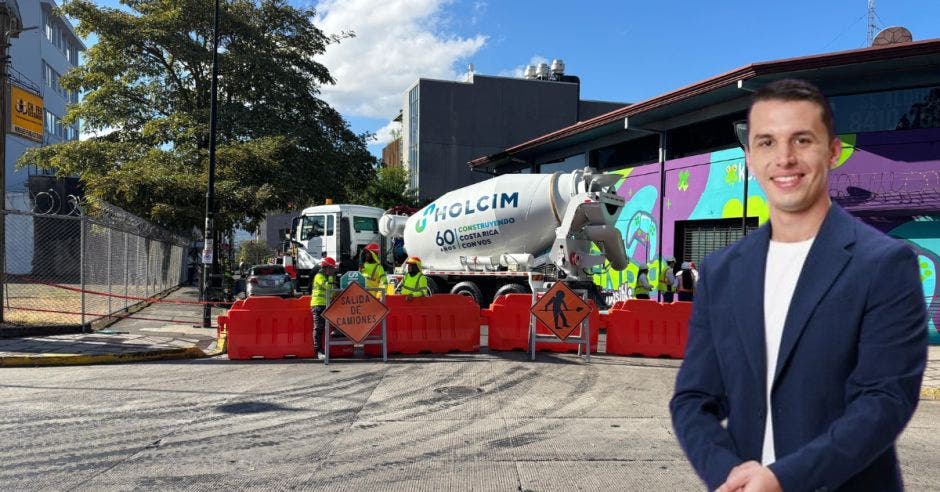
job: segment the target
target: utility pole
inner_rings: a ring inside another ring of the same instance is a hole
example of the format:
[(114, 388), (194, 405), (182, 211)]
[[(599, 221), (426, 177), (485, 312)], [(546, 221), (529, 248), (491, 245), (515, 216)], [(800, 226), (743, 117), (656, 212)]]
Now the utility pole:
[(208, 183), (206, 197), (206, 209), (203, 260), (203, 298), (204, 303), (203, 322), (203, 328), (211, 328), (211, 317), (210, 290), (216, 274), (214, 248), (215, 233), (214, 228), (214, 189), (216, 157), (217, 88), (218, 67), (219, 23), (219, 0), (215, 0), (214, 7), (213, 46), (210, 113), (209, 158)]
[(5, 290), (6, 283), (5, 272), (5, 238), (6, 200), (5, 188), (6, 184), (6, 141), (8, 121), (10, 110), (10, 95), (8, 75), (9, 56), (8, 51), (10, 38), (17, 37), (23, 29), (21, 16), (16, 0), (1, 0), (0, 5), (0, 46), (0, 98), (0, 107), (2, 127), (0, 134), (0, 162), (2, 166), (0, 173), (0, 325), (4, 324)]

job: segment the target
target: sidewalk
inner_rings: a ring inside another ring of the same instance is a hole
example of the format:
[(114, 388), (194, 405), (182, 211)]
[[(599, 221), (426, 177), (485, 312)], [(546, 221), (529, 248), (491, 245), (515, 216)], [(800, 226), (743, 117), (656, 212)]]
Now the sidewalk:
[(0, 339), (0, 366), (23, 366), (85, 364), (205, 357), (216, 354), (216, 316), (225, 312), (223, 308), (212, 308), (212, 329), (200, 328), (204, 307), (196, 304), (175, 304), (165, 301), (198, 301), (198, 289), (191, 286), (183, 286), (157, 302), (140, 310), (102, 330), (90, 333)]
[(940, 345), (931, 345), (928, 349), (928, 356), (927, 367), (924, 376), (922, 386), (921, 399), (940, 400)]

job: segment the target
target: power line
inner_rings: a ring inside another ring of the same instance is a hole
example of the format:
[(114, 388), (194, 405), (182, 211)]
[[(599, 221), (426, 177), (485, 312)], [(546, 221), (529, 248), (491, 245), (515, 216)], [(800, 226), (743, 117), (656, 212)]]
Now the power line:
[(823, 51), (831, 45), (841, 37), (856, 24), (866, 16), (862, 15), (854, 21), (839, 34), (822, 48)]

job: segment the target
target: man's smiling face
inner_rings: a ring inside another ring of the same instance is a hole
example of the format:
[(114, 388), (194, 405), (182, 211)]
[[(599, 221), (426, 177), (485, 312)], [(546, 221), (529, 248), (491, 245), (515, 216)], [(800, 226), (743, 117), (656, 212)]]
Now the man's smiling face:
[(837, 163), (841, 150), (839, 138), (831, 137), (822, 119), (822, 109), (811, 101), (788, 101), (772, 99), (756, 102), (750, 110), (748, 145), (746, 157), (750, 171), (758, 181), (767, 196), (771, 211), (771, 220), (775, 215), (784, 214), (796, 216), (826, 209), (828, 205), (828, 171)]

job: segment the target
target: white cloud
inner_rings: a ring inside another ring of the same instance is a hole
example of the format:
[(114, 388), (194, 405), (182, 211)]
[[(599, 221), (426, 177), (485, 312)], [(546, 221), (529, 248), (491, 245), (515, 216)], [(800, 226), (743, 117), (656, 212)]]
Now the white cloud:
[(541, 63), (545, 63), (550, 65), (550, 61), (544, 57), (535, 54), (526, 65), (519, 65), (511, 69), (503, 70), (497, 74), (500, 76), (520, 78), (524, 76), (524, 72), (527, 65), (533, 65), (537, 66)]
[(393, 118), (401, 108), (404, 93), (419, 77), (452, 80), (462, 79), (463, 69), (455, 70), (456, 63), (467, 59), (478, 51), (485, 43), (486, 37), (482, 35), (466, 38), (434, 31), (444, 17), (440, 9), (448, 0), (391, 0), (383, 3), (367, 0), (325, 0), (316, 5), (316, 25), (329, 35), (352, 30), (356, 36), (329, 46), (325, 54), (317, 59), (328, 68), (337, 85), (322, 87), (322, 98), (345, 115), (387, 119)]
[(396, 133), (401, 133), (401, 123), (396, 121), (391, 121), (381, 128), (375, 131), (375, 135), (369, 145), (379, 145), (383, 146), (389, 144), (396, 138)]

